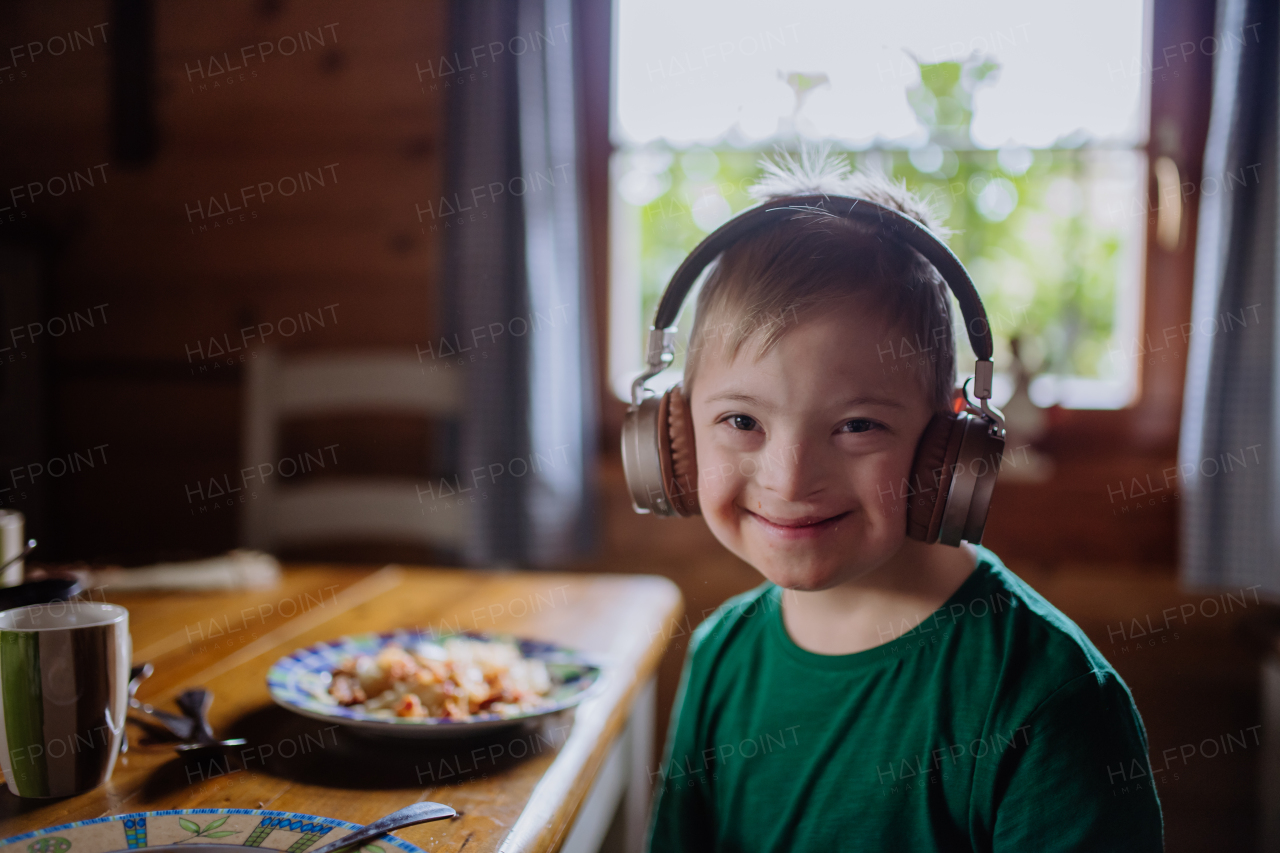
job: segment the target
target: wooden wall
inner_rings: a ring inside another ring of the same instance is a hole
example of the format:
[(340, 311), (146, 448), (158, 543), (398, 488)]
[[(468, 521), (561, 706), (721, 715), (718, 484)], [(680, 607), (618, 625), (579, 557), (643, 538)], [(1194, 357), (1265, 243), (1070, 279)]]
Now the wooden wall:
[[(414, 207), (440, 195), (444, 88), (424, 71), (444, 53), (446, 7), (442, 0), (381, 0), (377, 3), (208, 0), (154, 5), (156, 154), (151, 163), (131, 167), (113, 153), (111, 87), (113, 32), (109, 2), (6, 2), (0, 24), (0, 115), (0, 240), (36, 241), (50, 248), (44, 278), (47, 317), (16, 318), (22, 324), (102, 307), (98, 323), (54, 340), (47, 388), (49, 456), (104, 445), (105, 463), (56, 478), (51, 524), (43, 531), (43, 556), (130, 561), (221, 551), (235, 543), (236, 512), (189, 496), (194, 483), (238, 471), (242, 361), (254, 347), (211, 359), (211, 340), (243, 346), (241, 329), (271, 323), (269, 342), (289, 349), (391, 347), (413, 351), (430, 333), (440, 247), (438, 237), (420, 226)], [(339, 467), (424, 467), (421, 427), (336, 421), (295, 431), (294, 445), (339, 443)], [(15, 206), (8, 188), (32, 183), (58, 190), (57, 176), (80, 172), (79, 189), (61, 194), (21, 189)], [(210, 197), (244, 208), (209, 217)], [(269, 182), (275, 189), (264, 199), (240, 188)], [(60, 44), (69, 32), (82, 34), (73, 52)], [(287, 336), (292, 318), (308, 328)], [(292, 178), (307, 185), (287, 198)]]

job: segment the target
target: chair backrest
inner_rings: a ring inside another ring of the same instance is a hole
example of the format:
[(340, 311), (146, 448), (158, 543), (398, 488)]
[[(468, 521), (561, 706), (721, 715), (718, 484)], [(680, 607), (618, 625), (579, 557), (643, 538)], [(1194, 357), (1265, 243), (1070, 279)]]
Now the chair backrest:
[[(242, 441), (244, 469), (277, 464), (280, 424), (286, 417), (344, 413), (406, 413), (445, 418), (461, 414), (463, 392), (456, 371), (432, 369), (408, 353), (371, 351), (288, 356), (264, 347), (249, 361), (246, 377)], [(392, 540), (457, 550), (463, 545), (468, 527), (465, 507), (447, 508), (422, 504), (422, 492), (411, 478), (336, 478), (307, 484), (281, 485), (279, 476), (256, 479), (251, 497), (242, 504), (240, 539), (245, 546), (267, 550), (286, 545), (345, 540)]]

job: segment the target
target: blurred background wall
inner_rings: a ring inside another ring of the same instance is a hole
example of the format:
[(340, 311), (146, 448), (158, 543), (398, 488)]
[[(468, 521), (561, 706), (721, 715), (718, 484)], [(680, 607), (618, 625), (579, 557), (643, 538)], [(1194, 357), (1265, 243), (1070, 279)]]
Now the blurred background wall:
[[(14, 381), (42, 351), (43, 446), (6, 454), (7, 469), (101, 446), (97, 467), (6, 484), (44, 502), (31, 525), (47, 558), (134, 561), (223, 551), (236, 544), (238, 509), (209, 496), (209, 481), (237, 476), (241, 466), (242, 383), (247, 360), (266, 343), (288, 351), (425, 345), (437, 315), (441, 239), (417, 224), (413, 204), (442, 194), (443, 93), (417, 78), (413, 64), (443, 53), (446, 22), (444, 3), (387, 3), (357, 11), (343, 4), (215, 3), (194, 5), (89, 3), (11, 4), (1, 17), (5, 45), (42, 42), (77, 31), (96, 40), (55, 57), (56, 43), (29, 61), (23, 51), (4, 74), (4, 183), (31, 189), (5, 216), (2, 238), (37, 257), (40, 309), (34, 314), (6, 313), (6, 328), (79, 313), (97, 320), (60, 335), (10, 340), (4, 381)], [(319, 473), (401, 470), (426, 475), (435, 465), (430, 423), (387, 417), (296, 425), (286, 439), (285, 457), (337, 443), (337, 464)], [(113, 99), (113, 56), (135, 49), (151, 71)], [(152, 140), (130, 153), (112, 131), (120, 123), (140, 123)], [(143, 15), (141, 46), (116, 37), (133, 6)], [(96, 180), (55, 197), (58, 177), (77, 171)], [(5, 506), (28, 510), (26, 501), (9, 493)], [(142, 100), (142, 116), (120, 101)], [(306, 188), (293, 187), (302, 172), (312, 176)]]

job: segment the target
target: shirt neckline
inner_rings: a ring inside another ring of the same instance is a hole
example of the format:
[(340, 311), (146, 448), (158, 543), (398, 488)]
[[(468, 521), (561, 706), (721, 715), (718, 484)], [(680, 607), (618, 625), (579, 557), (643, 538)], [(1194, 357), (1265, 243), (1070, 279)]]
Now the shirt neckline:
[(980, 544), (975, 547), (977, 559), (974, 569), (943, 605), (915, 626), (892, 640), (866, 650), (847, 654), (830, 655), (813, 652), (800, 647), (787, 632), (782, 613), (781, 600), (782, 588), (771, 584), (768, 593), (772, 603), (766, 629), (772, 640), (786, 655), (798, 663), (812, 669), (827, 671), (848, 671), (890, 665), (930, 646), (930, 641), (921, 642), (924, 636), (937, 634), (954, 625), (950, 608), (962, 600), (971, 598), (977, 587), (986, 583), (992, 572), (995, 560), (994, 554)]

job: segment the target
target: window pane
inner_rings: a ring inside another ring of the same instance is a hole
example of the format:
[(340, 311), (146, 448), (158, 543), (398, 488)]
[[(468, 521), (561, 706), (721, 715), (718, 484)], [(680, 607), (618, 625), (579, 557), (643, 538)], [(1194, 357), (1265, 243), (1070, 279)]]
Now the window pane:
[[(1105, 407), (1124, 405), (1133, 389), (1132, 348), (1118, 343), (1133, 338), (1140, 267), (1139, 250), (1146, 212), (1139, 202), (1145, 156), (1134, 150), (1056, 150), (1007, 152), (959, 151), (945, 174), (922, 172), (919, 151), (872, 151), (846, 154), (855, 165), (870, 166), (900, 179), (930, 202), (953, 232), (949, 243), (970, 271), (983, 299), (998, 342), (997, 364), (1003, 367), (1010, 338), (1020, 336), (1024, 362), (1049, 377), (1036, 388), (1037, 403)], [(757, 178), (759, 152), (700, 148), (679, 152), (659, 144), (615, 155), (615, 232), (630, 230), (635, 238), (614, 240), (614, 298), (632, 305), (630, 341), (617, 339), (628, 332), (615, 328), (614, 380), (621, 397), (642, 362), (642, 337), (662, 292), (681, 260), (709, 231), (753, 202), (745, 191)], [(683, 346), (693, 313), (691, 296), (682, 315), (676, 363), (662, 378), (675, 382), (683, 365)], [(1057, 377), (1095, 379), (1089, 399), (1078, 399), (1079, 385)], [(973, 356), (961, 334), (960, 371), (971, 373)], [(617, 283), (631, 281), (620, 293)]]
[[(619, 0), (614, 135), (618, 144), (641, 144), (661, 138), (681, 147), (696, 142), (755, 146), (776, 135), (798, 131), (809, 137), (839, 140), (844, 147), (865, 148), (877, 143), (923, 141), (904, 91), (919, 79), (915, 60), (926, 64), (961, 59), (976, 51), (1001, 65), (1000, 81), (979, 93), (972, 140), (986, 149), (1013, 143), (1045, 148), (1062, 139), (1139, 143), (1145, 134), (1141, 108), (1143, 73), (1143, 0), (1079, 0), (1069, 3), (981, 0), (959, 3), (936, 0), (802, 0), (784, 3), (762, 0)], [(799, 112), (788, 75), (806, 73), (812, 82)]]

